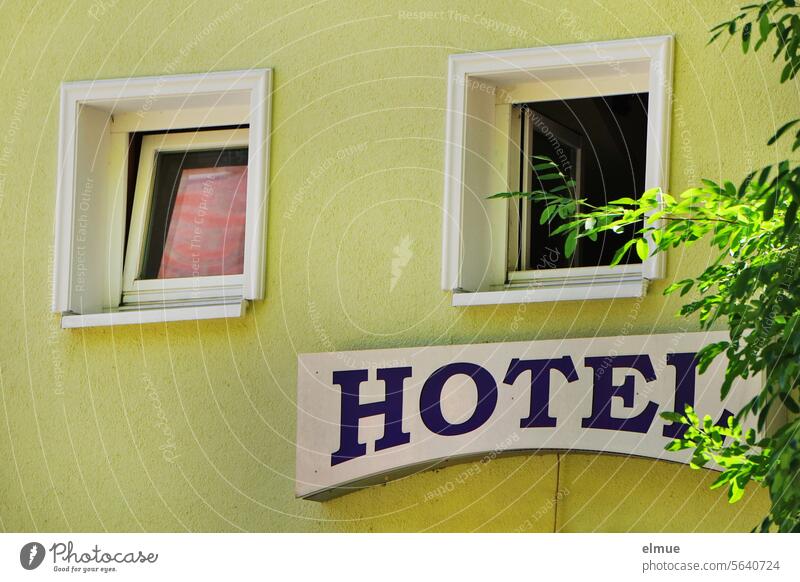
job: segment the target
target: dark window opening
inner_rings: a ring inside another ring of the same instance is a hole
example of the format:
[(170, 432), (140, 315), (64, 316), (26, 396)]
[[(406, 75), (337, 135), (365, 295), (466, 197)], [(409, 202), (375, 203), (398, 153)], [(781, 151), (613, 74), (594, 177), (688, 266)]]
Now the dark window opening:
[[(532, 156), (544, 156), (550, 158), (568, 178), (575, 181), (574, 194), (594, 205), (602, 205), (621, 197), (638, 198), (644, 190), (646, 165), (648, 94), (641, 93), (603, 97), (529, 103), (521, 106), (522, 152), (521, 172), (529, 172), (528, 176), (521, 176), (522, 186), (530, 190), (545, 189), (531, 166), (541, 162)], [(540, 226), (539, 222), (544, 203), (533, 203), (520, 206), (520, 212), (529, 214), (520, 217), (520, 223), (529, 225), (520, 231), (520, 269), (539, 269), (609, 265), (618, 249), (633, 237), (639, 226), (630, 226), (618, 234), (612, 232), (600, 233), (596, 242), (582, 237), (571, 259), (564, 255), (565, 234), (552, 235), (552, 231), (562, 224), (559, 218)], [(619, 263), (626, 264), (641, 262), (632, 248)], [(544, 185), (551, 189), (555, 187), (554, 182), (545, 181)]]

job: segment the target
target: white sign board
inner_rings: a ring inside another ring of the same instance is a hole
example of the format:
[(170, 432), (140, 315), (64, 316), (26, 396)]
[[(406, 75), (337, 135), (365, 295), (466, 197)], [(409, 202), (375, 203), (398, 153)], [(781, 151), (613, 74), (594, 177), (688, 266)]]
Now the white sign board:
[(663, 449), (684, 427), (661, 419), (659, 412), (684, 409), (690, 403), (701, 416), (707, 414), (724, 423), (732, 411), (737, 411), (760, 390), (760, 377), (737, 383), (724, 403), (719, 398), (727, 360), (721, 355), (703, 375), (697, 374), (695, 354), (705, 345), (728, 338), (726, 333), (674, 334), (393, 349), (299, 355), (298, 365), (298, 401), (296, 496), (321, 500), (362, 486), (450, 461), (509, 452), (548, 450), (574, 450), (606, 452), (688, 462), (689, 452), (668, 452)]

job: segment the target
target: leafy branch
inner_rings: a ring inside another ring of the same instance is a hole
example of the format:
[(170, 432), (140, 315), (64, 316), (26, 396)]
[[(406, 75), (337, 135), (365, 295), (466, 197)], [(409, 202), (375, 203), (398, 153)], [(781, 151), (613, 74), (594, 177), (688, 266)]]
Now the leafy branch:
[(666, 412), (662, 414), (664, 418), (687, 426), (683, 436), (674, 440), (667, 446), (667, 450), (676, 451), (687, 449), (694, 449), (690, 466), (696, 469), (703, 468), (709, 461), (715, 463), (725, 469), (711, 485), (712, 490), (728, 484), (728, 499), (731, 504), (742, 498), (746, 486), (750, 481), (762, 483), (767, 476), (772, 452), (766, 439), (758, 440), (756, 431), (751, 428), (745, 432), (733, 416), (728, 417), (726, 426), (715, 425), (711, 417), (706, 415), (701, 421), (691, 406), (687, 405), (684, 414)]

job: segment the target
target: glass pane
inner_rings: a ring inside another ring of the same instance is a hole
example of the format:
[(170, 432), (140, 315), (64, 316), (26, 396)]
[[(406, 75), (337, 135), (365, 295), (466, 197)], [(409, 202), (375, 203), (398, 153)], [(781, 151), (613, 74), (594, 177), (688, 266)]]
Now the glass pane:
[(221, 275), (243, 274), (244, 243), (247, 181), (247, 148), (235, 150), (168, 153), (158, 155), (147, 246), (141, 275), (143, 279), (159, 279)]

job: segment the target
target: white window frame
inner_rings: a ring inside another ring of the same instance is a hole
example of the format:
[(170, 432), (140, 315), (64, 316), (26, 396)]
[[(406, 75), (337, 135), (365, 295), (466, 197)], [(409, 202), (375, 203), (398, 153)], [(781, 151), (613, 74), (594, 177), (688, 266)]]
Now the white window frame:
[[(59, 161), (56, 204), (52, 311), (60, 313), (63, 328), (233, 317), (242, 316), (248, 302), (265, 298), (266, 226), (268, 188), (271, 70), (263, 69), (197, 74), (62, 83), (59, 134)], [(159, 294), (158, 301), (123, 302), (123, 283), (129, 137), (132, 132), (163, 132), (168, 130), (247, 125), (248, 171), (243, 275), (220, 278), (198, 277), (190, 289), (164, 294), (173, 283), (161, 283), (152, 296)]]
[(645, 189), (658, 188), (668, 191), (668, 173), (673, 41), (671, 36), (452, 55), (449, 62), (446, 132), (442, 268), (442, 290), (452, 291), (452, 304), (458, 306), (568, 300), (607, 299), (644, 296), (649, 281), (664, 277), (665, 263), (663, 252), (652, 256), (639, 265), (605, 266), (518, 272), (509, 272), (509, 233), (518, 230), (508, 206), (519, 202), (487, 199), (490, 194), (518, 189), (519, 132), (514, 132), (514, 104), (648, 92), (648, 124)]
[(146, 135), (142, 141), (141, 150), (123, 273), (123, 306), (160, 302), (214, 299), (235, 299), (243, 297), (244, 275), (199, 276), (163, 279), (139, 279), (151, 207), (154, 195), (154, 174), (156, 158), (159, 153), (242, 147), (249, 146), (249, 129), (237, 129)]

